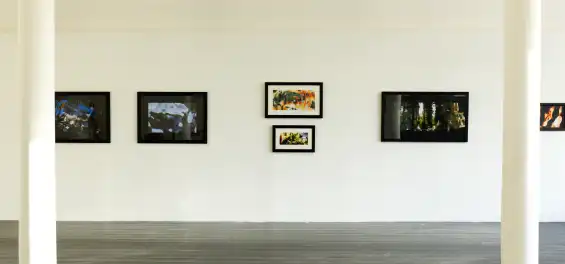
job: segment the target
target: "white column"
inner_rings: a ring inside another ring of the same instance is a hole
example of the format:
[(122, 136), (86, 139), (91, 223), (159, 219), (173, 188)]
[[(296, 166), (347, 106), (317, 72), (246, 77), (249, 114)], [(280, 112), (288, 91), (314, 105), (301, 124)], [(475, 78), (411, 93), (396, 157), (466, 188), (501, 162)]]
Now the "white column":
[(504, 93), (503, 176), (502, 219), (502, 264), (539, 264), (539, 177), (540, 173), (539, 138), (540, 90), (541, 82), (541, 0), (505, 0), (505, 27), (504, 48), (505, 88)]
[(19, 264), (57, 264), (56, 241), (56, 196), (55, 187), (54, 100), (55, 58), (55, 31), (54, 0), (19, 0), (19, 38), (18, 45), (19, 53), (20, 87), (23, 92), (23, 100), (21, 104), (23, 114), (22, 119), (23, 124), (22, 139), (21, 210), (19, 233)]

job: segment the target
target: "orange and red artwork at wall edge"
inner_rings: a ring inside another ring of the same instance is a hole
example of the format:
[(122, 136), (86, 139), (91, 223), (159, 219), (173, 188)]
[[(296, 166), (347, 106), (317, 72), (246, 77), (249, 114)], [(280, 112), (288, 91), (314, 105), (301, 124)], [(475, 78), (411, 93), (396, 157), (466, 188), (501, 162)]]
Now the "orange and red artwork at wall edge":
[(544, 103), (540, 105), (540, 130), (544, 131), (561, 130), (565, 130), (564, 113), (565, 104), (552, 104)]

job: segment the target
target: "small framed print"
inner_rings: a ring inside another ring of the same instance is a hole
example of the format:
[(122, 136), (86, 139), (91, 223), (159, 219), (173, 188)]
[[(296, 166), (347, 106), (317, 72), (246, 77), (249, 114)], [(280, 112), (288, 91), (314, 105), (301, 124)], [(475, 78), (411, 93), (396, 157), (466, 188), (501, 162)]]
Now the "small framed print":
[(55, 143), (111, 143), (110, 103), (110, 92), (55, 92)]
[(272, 152), (315, 152), (315, 126), (291, 125), (273, 125)]
[(541, 103), (540, 106), (540, 131), (565, 131), (564, 113), (563, 112), (565, 107), (565, 103)]
[(207, 92), (138, 92), (138, 143), (160, 143), (183, 144), (207, 144)]
[(267, 82), (265, 85), (265, 118), (323, 118), (323, 83), (319, 82)]

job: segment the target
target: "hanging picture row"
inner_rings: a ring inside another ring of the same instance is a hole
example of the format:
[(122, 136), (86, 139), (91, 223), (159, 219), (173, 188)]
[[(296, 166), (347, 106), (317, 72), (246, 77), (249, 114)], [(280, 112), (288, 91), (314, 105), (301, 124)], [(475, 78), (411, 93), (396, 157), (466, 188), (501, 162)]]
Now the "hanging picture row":
[[(468, 142), (469, 126), (469, 92), (438, 92), (416, 91), (404, 92), (382, 92), (381, 101), (381, 142)], [(137, 142), (143, 144), (208, 144), (208, 92), (137, 92)], [(55, 92), (55, 134), (57, 143), (111, 143), (110, 92)], [(319, 119), (323, 118), (324, 92), (323, 82), (265, 82), (264, 118), (273, 119)], [(316, 128), (314, 124), (285, 124), (272, 124), (271, 144), (273, 153), (292, 152), (315, 153)], [(565, 131), (565, 123), (563, 119), (565, 103), (545, 103), (540, 105), (540, 131)]]

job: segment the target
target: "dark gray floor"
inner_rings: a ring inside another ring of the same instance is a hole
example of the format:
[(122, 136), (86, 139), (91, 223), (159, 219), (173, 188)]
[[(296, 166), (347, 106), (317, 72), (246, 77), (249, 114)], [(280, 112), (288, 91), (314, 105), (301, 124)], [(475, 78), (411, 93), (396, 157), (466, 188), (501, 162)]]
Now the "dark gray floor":
[[(329, 223), (325, 224), (285, 223), (166, 223), (59, 223), (59, 264), (160, 264), (183, 263), (217, 264), (362, 264), (500, 264), (499, 243), (499, 224), (447, 223)], [(541, 224), (541, 264), (565, 264), (565, 224)], [(0, 222), (0, 264), (17, 264), (17, 227), (15, 223)]]

